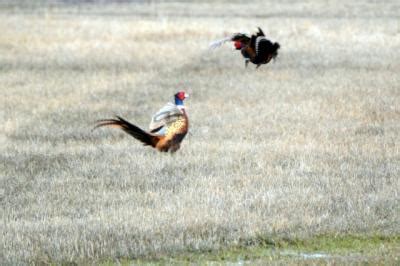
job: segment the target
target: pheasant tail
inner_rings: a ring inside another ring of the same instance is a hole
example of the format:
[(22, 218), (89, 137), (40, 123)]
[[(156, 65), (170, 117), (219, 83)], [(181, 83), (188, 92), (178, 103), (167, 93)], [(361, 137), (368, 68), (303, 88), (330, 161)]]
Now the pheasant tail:
[(155, 148), (157, 144), (160, 139), (160, 137), (149, 133), (134, 125), (130, 123), (124, 119), (116, 115), (117, 119), (108, 119), (100, 120), (96, 121), (99, 123), (95, 126), (95, 129), (99, 127), (108, 126), (119, 128), (143, 143), (145, 145), (149, 145)]

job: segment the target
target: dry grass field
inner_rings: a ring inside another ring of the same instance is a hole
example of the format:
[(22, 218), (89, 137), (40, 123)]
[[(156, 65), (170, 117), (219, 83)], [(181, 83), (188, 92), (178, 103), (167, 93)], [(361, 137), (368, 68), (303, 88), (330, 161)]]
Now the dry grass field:
[[(0, 260), (3, 264), (98, 261), (104, 259), (151, 257), (188, 251), (212, 250), (255, 242), (259, 239), (305, 239), (320, 235), (364, 235), (399, 236), (400, 229), (400, 3), (396, 1), (308, 1), (262, 1), (249, 5), (239, 1), (183, 2), (140, 2), (71, 4), (59, 2), (9, 1), (0, 3), (0, 199)], [(191, 131), (176, 154), (162, 154), (144, 146), (123, 132), (107, 128), (91, 131), (96, 120), (117, 114), (146, 129), (152, 114), (170, 100), (175, 92), (183, 89), (192, 95), (187, 104)], [(277, 61), (255, 70), (254, 64), (245, 69), (243, 58), (227, 44), (217, 50), (208, 51), (208, 43), (238, 31), (254, 31), (257, 26), (262, 27), (267, 35), (282, 45)]]

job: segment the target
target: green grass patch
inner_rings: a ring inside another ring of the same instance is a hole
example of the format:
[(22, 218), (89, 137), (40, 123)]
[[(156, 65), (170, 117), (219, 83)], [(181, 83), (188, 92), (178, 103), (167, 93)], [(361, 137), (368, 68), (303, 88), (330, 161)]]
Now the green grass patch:
[(103, 261), (102, 265), (115, 265), (117, 262), (123, 265), (137, 264), (156, 265), (160, 264), (203, 263), (216, 262), (220, 263), (227, 262), (237, 262), (260, 263), (275, 262), (296, 263), (303, 261), (311, 260), (324, 262), (341, 262), (386, 263), (395, 263), (399, 262), (400, 256), (400, 236), (380, 236), (344, 235), (338, 236), (322, 235), (311, 238), (303, 239), (290, 239), (286, 238), (276, 239), (258, 238), (251, 241), (244, 241), (243, 245), (233, 247), (219, 250), (214, 250), (184, 251), (180, 253), (151, 256), (146, 258), (134, 259), (125, 259)]
[(377, 235), (373, 236), (351, 235), (346, 235), (334, 236), (325, 235), (307, 239), (303, 239), (291, 241), (288, 246), (289, 247), (301, 250), (310, 251), (318, 251), (322, 250), (331, 253), (340, 253), (348, 251), (355, 252), (361, 252), (374, 250), (382, 245), (387, 245), (391, 246), (400, 244), (400, 236), (381, 236)]

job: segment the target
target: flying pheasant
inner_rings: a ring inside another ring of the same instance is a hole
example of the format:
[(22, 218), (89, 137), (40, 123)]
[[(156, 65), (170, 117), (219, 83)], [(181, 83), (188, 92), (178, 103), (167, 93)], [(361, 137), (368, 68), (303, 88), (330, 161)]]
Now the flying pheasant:
[(122, 118), (118, 116), (114, 119), (109, 119), (97, 120), (98, 123), (95, 128), (106, 126), (116, 127), (121, 129), (143, 143), (144, 145), (148, 145), (162, 152), (175, 152), (180, 148), (180, 144), (184, 138), (188, 131), (189, 123), (183, 102), (183, 101), (190, 96), (182, 90), (174, 95), (176, 104), (168, 103), (153, 116), (149, 126), (149, 132), (145, 131)]
[(210, 48), (214, 49), (220, 46), (224, 43), (230, 41), (234, 42), (235, 50), (240, 50), (242, 54), (245, 59), (245, 66), (247, 67), (248, 63), (251, 62), (257, 65), (256, 69), (263, 64), (267, 64), (271, 59), (275, 59), (278, 54), (278, 50), (280, 47), (279, 43), (275, 42), (274, 43), (267, 39), (263, 31), (258, 26), (258, 32), (250, 36), (242, 33), (238, 33), (234, 34), (230, 37), (215, 41), (210, 44)]

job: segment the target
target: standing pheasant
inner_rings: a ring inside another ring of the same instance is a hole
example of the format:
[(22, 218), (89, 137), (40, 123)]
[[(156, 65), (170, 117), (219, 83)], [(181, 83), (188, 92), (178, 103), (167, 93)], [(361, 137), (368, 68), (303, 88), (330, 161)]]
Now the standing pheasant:
[(144, 145), (148, 145), (162, 152), (175, 152), (180, 148), (180, 144), (184, 138), (188, 131), (189, 126), (189, 122), (183, 102), (189, 95), (182, 90), (174, 95), (175, 100), (175, 104), (168, 103), (153, 116), (149, 126), (149, 131), (147, 132), (118, 116), (114, 119), (107, 119), (99, 120), (95, 128), (106, 126), (116, 127), (121, 129), (143, 143)]
[(272, 42), (266, 38), (264, 32), (258, 27), (258, 32), (250, 36), (242, 33), (237, 33), (229, 37), (219, 40), (215, 41), (210, 44), (210, 48), (216, 48), (220, 46), (224, 43), (228, 41), (234, 42), (235, 50), (240, 50), (242, 54), (245, 59), (245, 66), (247, 67), (248, 63), (251, 62), (257, 65), (256, 69), (263, 64), (267, 64), (271, 59), (275, 59), (278, 54), (278, 49), (280, 48), (280, 44), (276, 42)]

